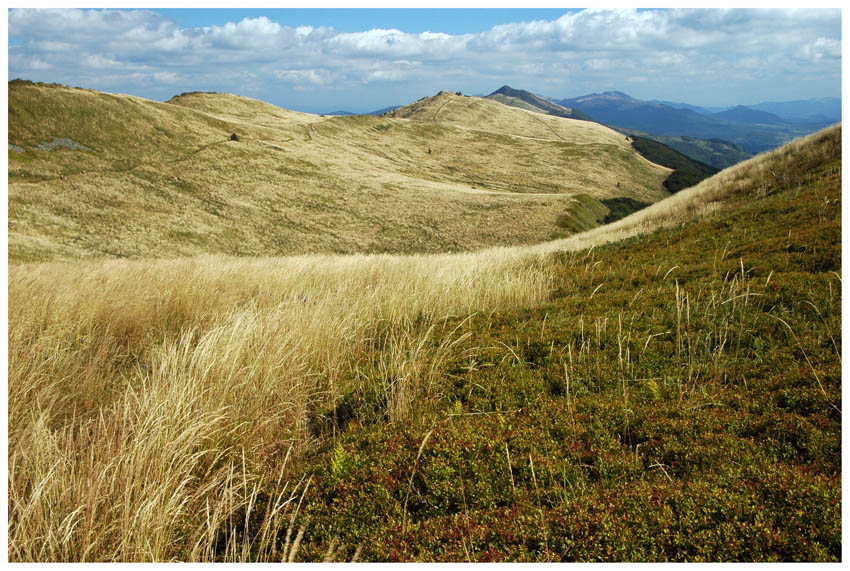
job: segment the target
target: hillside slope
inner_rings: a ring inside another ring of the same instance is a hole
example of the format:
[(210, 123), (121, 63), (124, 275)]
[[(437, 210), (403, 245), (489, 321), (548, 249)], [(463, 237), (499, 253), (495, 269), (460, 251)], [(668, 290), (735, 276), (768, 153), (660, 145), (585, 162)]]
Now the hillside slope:
[[(465, 337), (445, 366), (444, 379), (432, 388), (432, 407), (415, 422), (391, 423), (371, 420), (369, 394), (342, 401), (349, 413), (305, 472), (317, 476), (301, 511), (309, 529), (302, 547), (304, 560), (319, 559), (336, 537), (339, 559), (349, 558), (361, 544), (361, 559), (383, 561), (834, 561), (841, 559), (841, 132), (833, 129), (686, 191), (691, 197), (673, 197), (682, 224), (600, 248), (556, 255), (552, 261), (554, 294), (537, 307), (506, 310), (464, 321), (450, 319), (445, 329), (457, 326)], [(667, 200), (650, 207), (662, 216)], [(577, 239), (560, 245), (582, 247)]]
[(277, 258), (206, 256), (174, 260), (99, 260), (13, 265), (9, 268), (8, 445), (8, 544), (10, 561), (303, 561), (839, 561), (842, 556), (842, 371), (841, 130), (838, 126), (736, 166), (608, 226), (546, 244), (443, 255), (300, 256)]
[(490, 128), (453, 125), (451, 105), (447, 121), (438, 123), (366, 116), (326, 118), (284, 110), (261, 102), (225, 94), (187, 93), (165, 103), (81, 89), (13, 82), (9, 83), (9, 255), (12, 262), (85, 257), (169, 257), (209, 253), (269, 255), (317, 252), (437, 252), (544, 241), (560, 229), (555, 222), (580, 193), (602, 198), (625, 196), (651, 203), (667, 195), (661, 184), (669, 170), (643, 160), (618, 134), (598, 126), (575, 128), (566, 120), (526, 113), (489, 101), (499, 112), (490, 116), (491, 124), (509, 124), (500, 114), (518, 111), (527, 122), (513, 126), (510, 134)]

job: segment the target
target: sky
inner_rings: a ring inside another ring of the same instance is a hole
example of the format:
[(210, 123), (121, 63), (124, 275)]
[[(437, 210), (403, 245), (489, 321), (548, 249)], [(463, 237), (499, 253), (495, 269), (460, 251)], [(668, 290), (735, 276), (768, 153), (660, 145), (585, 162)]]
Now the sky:
[(185, 91), (218, 91), (256, 98), (289, 109), (318, 113), (342, 110), (366, 112), (394, 105), (403, 105), (443, 90), (486, 95), (505, 85), (559, 99), (612, 90), (623, 91), (636, 98), (675, 101), (715, 107), (812, 98), (841, 96), (841, 11), (837, 9), (650, 9), (126, 9), (12, 9), (8, 13), (8, 79), (21, 78), (130, 94), (161, 101)]

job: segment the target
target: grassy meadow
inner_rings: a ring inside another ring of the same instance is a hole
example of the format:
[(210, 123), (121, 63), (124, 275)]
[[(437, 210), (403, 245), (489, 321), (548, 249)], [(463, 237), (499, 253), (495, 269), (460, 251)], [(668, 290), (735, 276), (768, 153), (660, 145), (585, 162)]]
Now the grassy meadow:
[[(564, 231), (556, 222), (579, 193), (603, 199), (622, 195), (650, 203), (669, 195), (662, 185), (670, 170), (643, 159), (620, 134), (603, 126), (527, 112), (482, 99), (488, 122), (478, 126), (479, 114), (460, 105), (468, 98), (453, 96), (453, 124), (371, 116), (329, 117), (292, 112), (262, 102), (226, 94), (194, 93), (180, 95), (165, 103), (81, 89), (10, 82), (9, 91), (9, 165), (9, 259), (14, 263), (109, 257), (135, 259), (194, 256), (199, 253), (238, 256), (353, 253), (436, 253), (538, 243)], [(43, 151), (40, 146), (58, 139), (72, 141), (90, 150), (61, 147)], [(444, 95), (416, 104), (435, 110), (445, 106)]]
[[(453, 254), (238, 256), (200, 245), (191, 257), (107, 259), (108, 253), (80, 254), (46, 230), (44, 250), (27, 250), (56, 261), (27, 262), (22, 243), (37, 247), (15, 224), (35, 226), (17, 207), (39, 183), (18, 183), (10, 162), (9, 385), (9, 556), (12, 561), (267, 561), (291, 560), (444, 561), (833, 561), (841, 558), (841, 132), (838, 126), (736, 166), (616, 222), (558, 241)], [(309, 119), (293, 129), (328, 136), (336, 129), (375, 130), (385, 118)], [(231, 130), (243, 111), (257, 134), (266, 129), (241, 102), (235, 110), (201, 110)], [(179, 254), (185, 251), (153, 232), (158, 245), (138, 252)], [(396, 119), (390, 131), (425, 129), (411, 120)], [(202, 177), (202, 165), (186, 160), (186, 172)], [(223, 142), (214, 153), (230, 153), (231, 144)], [(246, 241), (246, 253), (265, 247)]]

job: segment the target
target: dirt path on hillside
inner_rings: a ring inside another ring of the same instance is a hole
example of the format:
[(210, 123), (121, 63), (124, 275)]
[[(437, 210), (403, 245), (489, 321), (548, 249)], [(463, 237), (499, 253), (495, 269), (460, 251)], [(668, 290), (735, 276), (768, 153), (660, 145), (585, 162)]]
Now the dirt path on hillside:
[(544, 121), (540, 118), (535, 116), (535, 112), (527, 111), (530, 117), (536, 121), (543, 125), (557, 137), (564, 142), (568, 141), (564, 137), (557, 132), (551, 125)]
[(568, 198), (580, 192), (572, 193), (531, 193), (488, 190), (461, 183), (441, 182), (400, 174), (386, 174), (382, 176), (376, 176), (374, 180), (382, 184), (393, 184), (404, 185), (410, 188), (415, 188), (440, 192), (458, 193), (476, 195), (506, 196), (518, 199), (563, 198)]
[(451, 100), (447, 100), (435, 111), (434, 115), (431, 120), (433, 122), (438, 122), (437, 118), (439, 114), (442, 110)]

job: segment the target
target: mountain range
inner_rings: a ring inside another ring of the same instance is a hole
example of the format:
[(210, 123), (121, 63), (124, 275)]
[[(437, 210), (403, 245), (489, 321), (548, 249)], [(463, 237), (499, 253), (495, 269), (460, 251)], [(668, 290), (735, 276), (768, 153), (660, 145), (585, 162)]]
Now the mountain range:
[(638, 100), (622, 92), (610, 91), (599, 94), (593, 94), (555, 101), (559, 104), (578, 109), (596, 120), (613, 127), (629, 129), (653, 135), (680, 137), (687, 136), (703, 139), (721, 139), (739, 145), (746, 153), (757, 153), (777, 147), (796, 137), (816, 131), (835, 121), (823, 120), (791, 122), (764, 110), (739, 106), (716, 113), (707, 114), (698, 112), (691, 108), (676, 108), (662, 103)]
[[(718, 168), (725, 168), (760, 152), (777, 147), (797, 137), (808, 134), (841, 120), (841, 98), (826, 98), (778, 102), (766, 102), (755, 105), (711, 108), (680, 102), (636, 99), (621, 91), (609, 91), (562, 99), (547, 97), (505, 85), (490, 94), (480, 96), (512, 106), (558, 117), (596, 121), (628, 134), (654, 140), (675, 149), (693, 159)], [(391, 107), (368, 113), (374, 115), (382, 115), (398, 107)], [(329, 115), (347, 115), (355, 113), (338, 111)]]
[[(828, 97), (778, 102), (764, 102), (752, 105), (738, 106), (757, 111), (764, 111), (778, 116), (786, 122), (815, 122), (822, 121), (833, 123), (841, 121), (842, 114), (841, 103), (841, 98)], [(678, 102), (653, 100), (652, 102), (662, 104), (679, 109), (689, 109), (705, 115), (711, 115), (732, 109), (728, 107), (711, 107), (697, 106), (686, 103)]]

